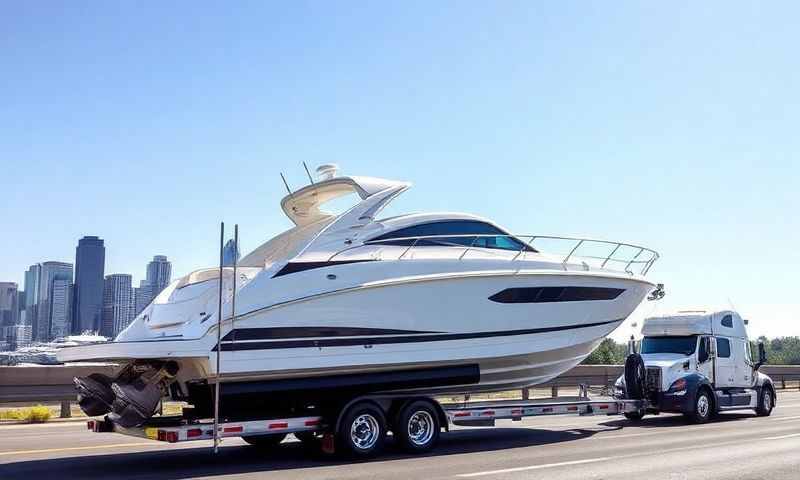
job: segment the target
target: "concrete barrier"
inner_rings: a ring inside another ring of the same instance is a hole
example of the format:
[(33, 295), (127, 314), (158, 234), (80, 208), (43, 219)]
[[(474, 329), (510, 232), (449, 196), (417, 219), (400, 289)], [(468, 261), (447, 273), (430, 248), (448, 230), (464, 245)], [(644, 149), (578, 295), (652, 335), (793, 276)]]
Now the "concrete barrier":
[[(85, 376), (96, 371), (111, 376), (116, 374), (118, 367), (114, 365), (86, 366), (65, 365), (56, 366), (0, 367), (0, 403), (62, 402), (61, 412), (62, 416), (69, 416), (70, 402), (76, 401), (76, 393), (71, 379), (76, 376)], [(624, 369), (619, 365), (580, 365), (545, 384), (537, 385), (537, 388), (551, 388), (551, 396), (558, 396), (558, 387), (575, 387), (582, 384), (594, 387), (612, 386)], [(765, 365), (761, 370), (771, 377), (778, 389), (786, 389), (789, 384), (800, 381), (800, 365)], [(523, 389), (523, 397), (527, 398), (528, 392)]]

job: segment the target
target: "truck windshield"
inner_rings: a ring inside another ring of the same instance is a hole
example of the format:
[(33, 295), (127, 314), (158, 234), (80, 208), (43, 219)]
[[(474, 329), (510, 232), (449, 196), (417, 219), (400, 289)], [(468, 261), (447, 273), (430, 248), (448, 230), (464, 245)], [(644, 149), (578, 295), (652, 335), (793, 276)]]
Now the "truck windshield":
[(641, 344), (641, 354), (666, 353), (672, 353), (686, 355), (691, 355), (695, 351), (697, 340), (695, 336), (671, 336), (667, 337), (644, 337)]

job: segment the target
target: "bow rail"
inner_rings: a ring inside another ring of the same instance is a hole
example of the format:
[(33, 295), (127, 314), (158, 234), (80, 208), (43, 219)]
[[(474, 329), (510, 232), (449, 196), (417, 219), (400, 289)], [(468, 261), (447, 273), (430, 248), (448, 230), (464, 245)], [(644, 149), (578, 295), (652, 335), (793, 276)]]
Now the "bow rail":
[[(451, 247), (461, 249), (457, 258), (461, 260), (471, 251), (490, 252), (506, 251), (515, 253), (507, 260), (514, 261), (527, 258), (528, 254), (546, 253), (552, 255), (562, 255), (561, 265), (566, 271), (570, 261), (582, 263), (586, 268), (590, 265), (603, 269), (622, 271), (631, 274), (646, 275), (652, 266), (661, 256), (654, 250), (634, 244), (589, 238), (561, 236), (539, 235), (464, 234), (401, 237), (379, 240), (367, 240), (362, 244), (350, 246), (335, 253), (329, 257), (329, 261), (346, 252), (369, 246), (391, 246), (406, 247), (396, 259), (401, 260), (405, 258), (415, 249), (427, 247)], [(555, 248), (539, 248), (533, 242), (551, 245)], [(621, 265), (623, 268), (611, 268), (610, 265)]]

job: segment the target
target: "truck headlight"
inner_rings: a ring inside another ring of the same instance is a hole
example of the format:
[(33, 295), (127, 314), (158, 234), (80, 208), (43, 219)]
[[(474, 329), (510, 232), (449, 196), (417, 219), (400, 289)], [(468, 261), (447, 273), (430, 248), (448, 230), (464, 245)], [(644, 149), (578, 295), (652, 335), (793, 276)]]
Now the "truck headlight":
[(680, 378), (673, 382), (668, 391), (672, 393), (679, 394), (685, 394), (687, 387), (687, 383), (684, 378)]

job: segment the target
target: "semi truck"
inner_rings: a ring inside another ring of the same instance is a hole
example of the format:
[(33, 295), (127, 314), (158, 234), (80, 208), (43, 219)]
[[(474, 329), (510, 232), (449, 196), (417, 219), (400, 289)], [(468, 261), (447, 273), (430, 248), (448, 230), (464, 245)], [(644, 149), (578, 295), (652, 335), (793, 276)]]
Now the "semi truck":
[(645, 319), (642, 328), (643, 339), (637, 345), (630, 347), (631, 353), (626, 360), (625, 371), (614, 384), (614, 396), (619, 399), (643, 400), (641, 408), (624, 413), (630, 420), (639, 420), (647, 413), (674, 412), (682, 413), (693, 423), (706, 423), (719, 411), (751, 409), (761, 416), (769, 416), (776, 403), (775, 389), (771, 378), (758, 370), (767, 361), (763, 343), (758, 345), (758, 358), (754, 361), (744, 319), (735, 311), (724, 310), (720, 311), (686, 311)]

